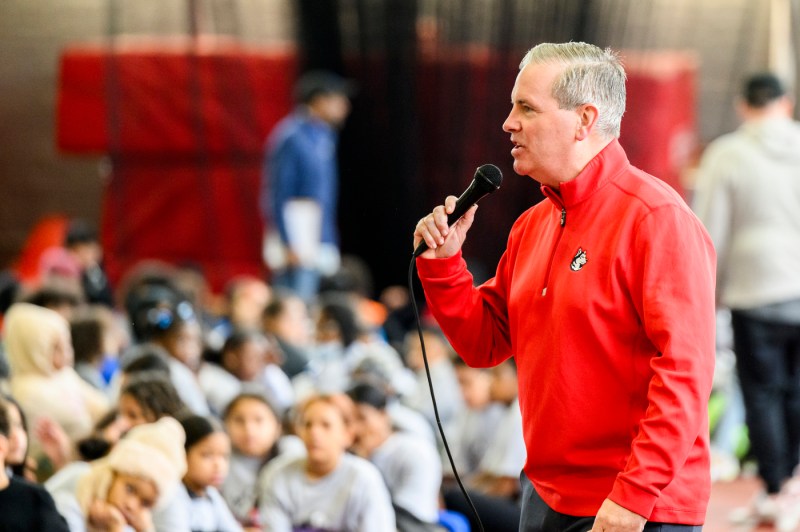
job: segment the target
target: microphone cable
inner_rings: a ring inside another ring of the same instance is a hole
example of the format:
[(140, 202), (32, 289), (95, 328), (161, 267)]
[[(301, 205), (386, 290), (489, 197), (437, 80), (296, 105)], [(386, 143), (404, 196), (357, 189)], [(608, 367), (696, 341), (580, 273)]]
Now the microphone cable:
[(416, 254), (411, 259), (408, 272), (408, 285), (411, 297), (411, 301), (416, 321), (425, 370), (432, 401), (434, 413), (439, 433), (456, 481), (462, 493), (468, 504), (478, 526), (480, 532), (484, 532), (484, 527), (479, 515), (469, 495), (466, 490), (458, 473), (448, 444), (440, 418), (436, 401), (427, 355), (423, 335), (422, 326), (413, 286), (413, 273), (415, 268)]

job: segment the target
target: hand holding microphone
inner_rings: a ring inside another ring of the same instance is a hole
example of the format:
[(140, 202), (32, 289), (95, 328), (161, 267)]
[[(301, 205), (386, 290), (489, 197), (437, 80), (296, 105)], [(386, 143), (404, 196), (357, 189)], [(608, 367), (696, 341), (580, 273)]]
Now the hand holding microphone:
[(417, 257), (427, 250), (432, 250), (428, 257), (445, 258), (452, 256), (458, 252), (473, 221), (477, 202), (486, 195), (498, 189), (502, 181), (502, 174), (498, 167), (491, 164), (486, 164), (481, 166), (476, 170), (473, 181), (460, 197), (448, 196), (444, 204), (437, 207), (429, 214), (419, 221), (414, 232), (414, 241), (415, 249), (412, 257)]

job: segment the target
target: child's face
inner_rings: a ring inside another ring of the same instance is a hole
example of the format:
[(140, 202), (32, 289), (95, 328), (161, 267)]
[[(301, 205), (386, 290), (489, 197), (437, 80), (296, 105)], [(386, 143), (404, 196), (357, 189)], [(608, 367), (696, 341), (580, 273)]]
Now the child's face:
[[(418, 371), (424, 369), (424, 362), (421, 343), (417, 332), (411, 332), (406, 335), (404, 343), (405, 359), (409, 368)], [(447, 348), (439, 336), (429, 332), (423, 332), (423, 339), (425, 343), (426, 352), (429, 363), (433, 363), (448, 357)]]
[(84, 242), (72, 246), (73, 255), (84, 268), (90, 267), (98, 264), (102, 258), (102, 248), (98, 242)]
[(210, 486), (217, 488), (221, 486), (228, 472), (230, 452), (230, 440), (224, 432), (214, 432), (193, 445), (187, 452), (187, 471), (184, 481), (189, 488), (198, 491), (203, 490)]
[(380, 446), (392, 432), (391, 421), (385, 411), (382, 411), (370, 405), (361, 403), (356, 405), (355, 426), (355, 443), (360, 449), (369, 454)]
[(74, 355), (71, 343), (71, 340), (68, 334), (63, 335), (59, 334), (54, 340), (52, 348), (52, 364), (54, 370), (58, 371), (73, 364), (74, 360)]
[(491, 385), (491, 400), (509, 404), (516, 399), (518, 392), (518, 383), (516, 371), (509, 364), (504, 363), (491, 369), (492, 380)]
[(7, 465), (18, 465), (24, 462), (28, 444), (28, 436), (24, 429), (20, 412), (15, 405), (8, 403), (8, 416), (10, 428), (10, 432), (8, 438), (9, 447), (5, 462)]
[[(424, 368), (424, 363), (420, 341), (417, 333), (409, 333), (405, 336), (403, 350), (405, 354), (405, 359), (407, 366), (411, 369), (416, 371)], [(429, 352), (429, 345), (426, 338), (426, 352)]]
[(459, 365), (456, 368), (457, 377), (466, 406), (471, 409), (478, 410), (483, 408), (491, 402), (491, 393), (492, 378), (490, 373), (485, 370)]
[(269, 286), (265, 283), (260, 281), (253, 280), (244, 282), (236, 291), (235, 295), (231, 303), (230, 316), (233, 323), (240, 326), (249, 327), (257, 327), (260, 323), (260, 318), (269, 302), (271, 294)]
[(225, 426), (233, 448), (244, 455), (252, 457), (264, 457), (269, 453), (280, 435), (280, 426), (277, 419), (268, 406), (255, 399), (242, 399), (232, 408), (225, 421)]
[(342, 340), (342, 335), (338, 323), (323, 312), (317, 318), (315, 326), (315, 338), (318, 343), (339, 342)]
[(251, 341), (247, 341), (234, 351), (227, 353), (225, 358), (223, 359), (226, 364), (226, 368), (230, 371), (239, 379), (247, 382), (256, 380), (264, 370), (267, 351), (267, 342)]
[(202, 332), (199, 324), (195, 321), (188, 321), (176, 327), (178, 328), (166, 338), (165, 347), (172, 356), (193, 370), (199, 366), (202, 353)]
[(117, 508), (122, 514), (128, 524), (139, 523), (143, 521), (142, 514), (149, 511), (156, 503), (158, 494), (156, 485), (151, 481), (142, 477), (116, 473), (107, 497), (107, 502)]
[(128, 394), (122, 394), (119, 399), (119, 403), (118, 408), (119, 412), (118, 416), (119, 422), (119, 426), (124, 433), (136, 426), (157, 421), (151, 413), (145, 410), (135, 398)]
[(0, 479), (5, 480), (6, 474), (5, 466), (10, 464), (8, 457), (10, 445), (8, 436), (1, 433), (0, 434)]
[(337, 463), (340, 457), (351, 444), (351, 436), (341, 412), (335, 405), (322, 401), (315, 401), (306, 407), (302, 415), (299, 431), (299, 435), (305, 444), (309, 463), (323, 466)]
[(303, 346), (311, 343), (313, 326), (306, 305), (301, 298), (292, 297), (285, 300), (283, 312), (272, 321), (269, 328), (275, 335), (294, 345)]

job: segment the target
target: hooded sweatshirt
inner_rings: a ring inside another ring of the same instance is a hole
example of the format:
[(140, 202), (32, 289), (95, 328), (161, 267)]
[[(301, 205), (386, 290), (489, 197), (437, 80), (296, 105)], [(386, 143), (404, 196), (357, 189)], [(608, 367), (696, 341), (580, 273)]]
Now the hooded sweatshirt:
[(747, 122), (734, 132), (723, 136), (711, 143), (704, 154), (698, 172), (693, 206), (711, 236), (718, 254), (717, 298), (720, 304), (733, 309), (748, 309), (800, 299), (800, 173), (800, 123), (781, 117)]
[[(60, 340), (67, 350), (72, 349), (68, 322), (55, 311), (27, 303), (16, 303), (9, 310), (4, 321), (4, 342), (11, 370), (11, 392), (20, 404), (32, 427), (36, 425), (37, 419), (47, 416), (61, 426), (73, 442), (90, 432), (95, 421), (107, 412), (108, 404), (103, 394), (84, 381), (69, 365), (57, 370), (53, 363), (54, 343)], [(35, 431), (31, 431), (31, 445), (34, 452), (39, 451)]]

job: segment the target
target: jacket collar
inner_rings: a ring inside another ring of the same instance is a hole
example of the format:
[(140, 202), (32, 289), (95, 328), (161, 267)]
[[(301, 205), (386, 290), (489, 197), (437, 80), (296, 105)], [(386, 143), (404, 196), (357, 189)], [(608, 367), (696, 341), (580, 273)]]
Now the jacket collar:
[(571, 207), (589, 198), (598, 190), (608, 183), (630, 164), (624, 151), (617, 139), (614, 139), (594, 157), (574, 179), (563, 183), (557, 189), (544, 185), (541, 188), (544, 195), (559, 205), (565, 207)]

